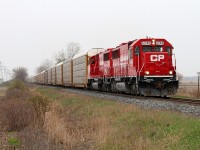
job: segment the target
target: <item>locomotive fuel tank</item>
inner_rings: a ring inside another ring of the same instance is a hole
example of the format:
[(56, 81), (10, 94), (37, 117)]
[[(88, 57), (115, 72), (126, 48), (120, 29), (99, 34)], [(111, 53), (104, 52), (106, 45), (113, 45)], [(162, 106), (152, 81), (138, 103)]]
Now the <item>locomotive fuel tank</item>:
[(93, 82), (92, 85), (92, 89), (95, 90), (102, 90), (102, 86), (97, 82)]
[(117, 91), (122, 92), (126, 92), (127, 90), (126, 86), (124, 82), (117, 82), (115, 87)]
[(111, 89), (113, 92), (128, 92), (129, 90), (129, 89), (125, 82), (116, 82), (112, 84)]

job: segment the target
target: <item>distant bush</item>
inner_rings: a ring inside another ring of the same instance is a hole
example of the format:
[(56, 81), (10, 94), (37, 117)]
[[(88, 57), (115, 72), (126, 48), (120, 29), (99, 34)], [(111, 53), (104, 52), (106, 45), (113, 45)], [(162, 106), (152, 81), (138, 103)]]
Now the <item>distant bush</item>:
[(8, 87), (8, 89), (6, 93), (6, 96), (3, 98), (6, 100), (15, 98), (13, 99), (20, 99), (18, 100), (22, 99), (26, 99), (29, 95), (28, 87), (26, 85), (23, 81), (19, 80), (13, 80)]
[(17, 80), (13, 80), (10, 84), (8, 88), (8, 90), (17, 89), (24, 91), (28, 89), (26, 85), (22, 80), (16, 79)]
[(36, 93), (32, 95), (30, 99), (30, 100), (32, 103), (36, 113), (36, 117), (39, 124), (39, 125), (43, 125), (45, 120), (45, 113), (49, 111), (50, 107), (50, 103), (51, 103), (50, 99), (49, 99), (45, 96), (42, 95), (38, 93)]
[(18, 67), (14, 69), (13, 70), (13, 79), (18, 79), (24, 81), (26, 81), (27, 75), (28, 77), (27, 69), (24, 67)]

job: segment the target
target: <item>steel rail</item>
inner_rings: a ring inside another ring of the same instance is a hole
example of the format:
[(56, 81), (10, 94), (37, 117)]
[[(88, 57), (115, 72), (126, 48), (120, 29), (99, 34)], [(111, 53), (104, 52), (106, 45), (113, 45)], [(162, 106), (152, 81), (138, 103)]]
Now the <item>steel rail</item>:
[(157, 96), (159, 97), (153, 96), (141, 96), (135, 95), (128, 93), (119, 93), (100, 91), (95, 90), (91, 90), (80, 88), (73, 88), (67, 87), (53, 86), (41, 85), (47, 87), (51, 87), (51, 88), (53, 87), (61, 89), (65, 90), (64, 89), (76, 90), (83, 91), (84, 91), (100, 94), (106, 94), (112, 96), (117, 96), (129, 98), (133, 99), (132, 98), (144, 100), (150, 100), (163, 101), (176, 103), (183, 104), (187, 104), (195, 106), (200, 106), (200, 99), (181, 98), (175, 97), (163, 97)]

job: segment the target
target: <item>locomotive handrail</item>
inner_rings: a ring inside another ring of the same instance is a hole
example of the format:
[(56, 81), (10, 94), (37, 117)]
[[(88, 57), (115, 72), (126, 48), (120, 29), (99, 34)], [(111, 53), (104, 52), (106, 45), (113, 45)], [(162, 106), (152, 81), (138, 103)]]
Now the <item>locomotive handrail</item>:
[(174, 63), (175, 63), (173, 67), (174, 67), (174, 70), (176, 70), (176, 59), (175, 54), (172, 54), (172, 57), (173, 55), (172, 62), (173, 64), (173, 59), (174, 57)]
[[(140, 74), (142, 70), (144, 67), (145, 64), (144, 62), (146, 62), (145, 60), (143, 61), (143, 64), (139, 72), (139, 77), (140, 77)], [(146, 59), (143, 54), (143, 58)], [(139, 79), (140, 79), (140, 78)]]

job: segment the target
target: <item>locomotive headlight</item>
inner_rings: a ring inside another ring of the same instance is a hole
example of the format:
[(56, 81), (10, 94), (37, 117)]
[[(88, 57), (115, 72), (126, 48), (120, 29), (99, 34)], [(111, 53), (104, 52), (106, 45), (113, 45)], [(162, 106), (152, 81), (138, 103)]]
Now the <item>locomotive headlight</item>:
[(149, 75), (149, 71), (145, 71), (145, 74), (148, 75)]
[(171, 76), (173, 72), (171, 71), (169, 71), (169, 73)]

